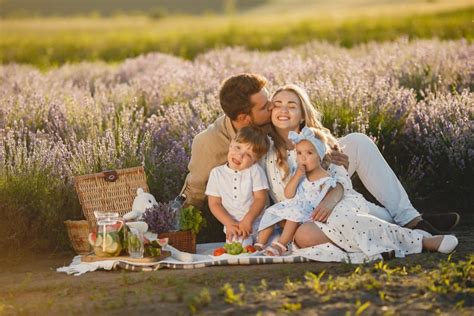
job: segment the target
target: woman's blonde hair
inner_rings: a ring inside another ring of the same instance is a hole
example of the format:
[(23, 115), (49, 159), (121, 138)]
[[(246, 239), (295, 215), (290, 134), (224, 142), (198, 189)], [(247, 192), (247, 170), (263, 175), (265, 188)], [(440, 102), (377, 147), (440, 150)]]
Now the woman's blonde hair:
[[(332, 148), (337, 144), (337, 141), (328, 129), (323, 126), (321, 122), (321, 114), (314, 106), (311, 102), (307, 92), (302, 88), (294, 84), (289, 84), (277, 88), (272, 94), (270, 99), (272, 99), (279, 93), (283, 91), (288, 91), (294, 93), (300, 101), (303, 115), (303, 121), (300, 127), (300, 131), (305, 126), (312, 128), (318, 131), (317, 135), (324, 136), (329, 146)], [(288, 150), (285, 139), (278, 134), (274, 126), (272, 124), (270, 135), (273, 141), (277, 156), (277, 164), (284, 172), (283, 180), (288, 176), (289, 170), (286, 151)]]

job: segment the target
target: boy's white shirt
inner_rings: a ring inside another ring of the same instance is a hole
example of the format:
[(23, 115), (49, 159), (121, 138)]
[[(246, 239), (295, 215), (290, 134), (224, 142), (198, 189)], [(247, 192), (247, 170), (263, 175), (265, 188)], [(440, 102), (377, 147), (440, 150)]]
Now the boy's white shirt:
[[(240, 221), (247, 213), (254, 200), (253, 196), (253, 192), (263, 190), (269, 188), (265, 172), (256, 162), (250, 167), (241, 171), (236, 171), (228, 167), (227, 164), (213, 168), (210, 174), (205, 193), (206, 195), (211, 196), (220, 197), (224, 208), (235, 220)], [(262, 213), (254, 222), (252, 226), (257, 229)]]

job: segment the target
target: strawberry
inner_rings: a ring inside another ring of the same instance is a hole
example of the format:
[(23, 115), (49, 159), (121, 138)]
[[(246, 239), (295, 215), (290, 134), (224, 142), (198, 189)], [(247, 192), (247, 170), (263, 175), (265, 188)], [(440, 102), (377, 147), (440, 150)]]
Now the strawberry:
[(251, 245), (247, 245), (245, 248), (246, 252), (251, 253), (252, 253), (256, 252), (256, 248), (255, 247)]
[(226, 252), (225, 248), (221, 247), (219, 248), (214, 249), (213, 255), (215, 256), (219, 256), (225, 253), (226, 253)]

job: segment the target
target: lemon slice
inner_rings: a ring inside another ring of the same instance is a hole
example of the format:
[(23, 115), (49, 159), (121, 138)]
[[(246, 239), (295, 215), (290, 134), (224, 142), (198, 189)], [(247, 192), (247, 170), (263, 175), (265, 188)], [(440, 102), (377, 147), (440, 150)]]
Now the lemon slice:
[(105, 237), (105, 247), (108, 248), (112, 246), (113, 243), (114, 245), (114, 240), (112, 236), (110, 234), (106, 234)]
[(97, 247), (101, 247), (102, 245), (103, 240), (102, 235), (98, 235), (100, 236), (97, 236), (95, 243), (96, 248)]
[(112, 254), (118, 251), (119, 245), (119, 244), (115, 242), (111, 242), (113, 243), (109, 246), (107, 246), (106, 250), (107, 252)]

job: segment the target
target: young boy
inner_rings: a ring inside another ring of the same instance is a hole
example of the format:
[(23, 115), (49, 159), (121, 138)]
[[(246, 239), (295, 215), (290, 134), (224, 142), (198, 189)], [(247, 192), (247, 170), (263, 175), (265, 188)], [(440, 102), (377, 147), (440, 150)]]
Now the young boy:
[(269, 150), (269, 141), (266, 135), (250, 127), (244, 127), (238, 131), (235, 137), (230, 143), (227, 158), (227, 163), (211, 170), (205, 194), (208, 196), (209, 207), (212, 213), (224, 226), (227, 242), (238, 241), (244, 246), (251, 245), (255, 242), (262, 211), (266, 207), (268, 184), (264, 171), (256, 162)]

